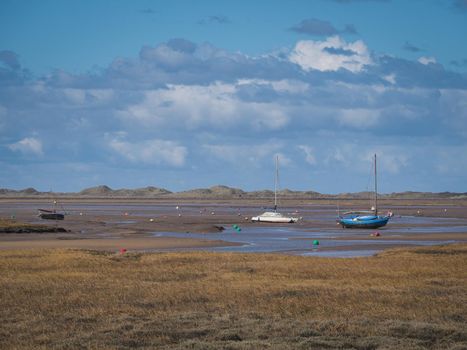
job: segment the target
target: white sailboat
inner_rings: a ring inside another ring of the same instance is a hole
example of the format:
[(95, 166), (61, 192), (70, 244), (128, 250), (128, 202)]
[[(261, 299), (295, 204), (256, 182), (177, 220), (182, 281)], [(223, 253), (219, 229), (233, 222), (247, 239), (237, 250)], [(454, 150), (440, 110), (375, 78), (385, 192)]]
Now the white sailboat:
[(296, 217), (291, 217), (277, 212), (277, 201), (278, 167), (278, 156), (276, 156), (276, 168), (275, 177), (274, 200), (274, 211), (267, 211), (260, 215), (252, 217), (250, 221), (257, 222), (280, 223), (295, 223), (300, 219)]

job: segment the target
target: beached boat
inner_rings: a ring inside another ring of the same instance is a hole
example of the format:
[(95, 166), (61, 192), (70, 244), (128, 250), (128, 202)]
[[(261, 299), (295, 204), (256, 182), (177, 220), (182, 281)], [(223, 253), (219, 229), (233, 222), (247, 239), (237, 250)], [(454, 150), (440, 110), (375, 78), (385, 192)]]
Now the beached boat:
[(265, 212), (262, 214), (251, 218), (252, 221), (257, 222), (261, 222), (280, 223), (292, 223), (296, 222), (300, 219), (296, 217), (292, 217), (285, 215), (284, 215), (275, 211), (271, 211), (273, 212)]
[(62, 213), (58, 213), (53, 210), (39, 209), (37, 210), (39, 211), (38, 215), (41, 219), (58, 220), (64, 220), (64, 214)]
[(300, 219), (297, 217), (293, 217), (282, 214), (277, 211), (277, 198), (278, 176), (278, 156), (276, 156), (276, 165), (275, 177), (274, 200), (274, 206), (273, 211), (267, 211), (260, 215), (252, 217), (250, 221), (257, 222), (282, 223), (295, 223)]
[(54, 200), (54, 204), (53, 209), (38, 209), (38, 217), (42, 219), (53, 220), (64, 220), (65, 214), (57, 211), (56, 206), (57, 208), (57, 201)]
[(370, 215), (362, 215), (361, 212), (351, 212), (347, 213), (344, 213), (344, 215), (338, 219), (339, 223), (345, 228), (367, 228), (372, 229), (382, 227), (386, 225), (390, 218), (390, 216), (385, 216), (375, 215), (372, 211)]
[(393, 213), (389, 212), (384, 216), (378, 215), (378, 205), (377, 182), (377, 159), (375, 153), (374, 158), (374, 205), (371, 211), (353, 211), (344, 213), (343, 215), (338, 217), (337, 222), (344, 228), (367, 228), (372, 229), (382, 227), (386, 225)]

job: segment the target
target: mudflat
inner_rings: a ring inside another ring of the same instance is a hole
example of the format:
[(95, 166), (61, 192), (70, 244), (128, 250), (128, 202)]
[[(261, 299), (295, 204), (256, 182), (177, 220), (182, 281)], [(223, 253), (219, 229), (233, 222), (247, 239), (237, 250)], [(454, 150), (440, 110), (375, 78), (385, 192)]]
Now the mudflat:
[[(265, 201), (234, 199), (174, 199), (170, 200), (150, 199), (86, 199), (80, 198), (59, 200), (60, 209), (66, 212), (65, 221), (42, 220), (37, 217), (37, 209), (51, 207), (51, 201), (47, 199), (0, 198), (0, 216), (3, 220), (48, 228), (52, 231), (63, 228), (66, 232), (36, 232), (12, 233), (2, 232), (0, 222), (0, 249), (53, 248), (65, 248), (115, 250), (123, 248), (140, 251), (151, 250), (180, 249), (233, 245), (237, 243), (218, 240), (182, 237), (164, 237), (157, 234), (167, 232), (212, 234), (221, 232), (224, 227), (239, 224), (246, 229), (253, 227), (259, 227), (257, 223), (251, 223), (249, 218), (265, 210), (262, 205)], [(384, 244), (385, 248), (408, 245), (414, 242), (433, 241), (467, 241), (467, 232), (431, 232), (432, 227), (437, 225), (430, 222), (429, 218), (443, 219), (443, 227), (449, 227), (461, 223), (465, 224), (467, 217), (467, 200), (451, 200), (447, 199), (427, 200), (392, 200), (380, 200), (381, 211), (390, 210), (395, 214), (395, 219), (390, 221), (388, 227), (401, 229), (397, 233), (384, 231), (384, 240), (399, 241), (391, 245)], [(364, 208), (369, 202), (358, 200), (329, 200), (309, 201), (297, 199), (281, 200), (281, 208), (304, 218), (292, 227), (305, 230), (337, 230), (335, 219), (338, 207), (341, 212), (353, 208)], [(346, 249), (361, 249), (366, 247), (357, 241), (368, 238), (369, 231), (360, 231), (346, 230), (345, 236), (325, 237), (334, 240), (355, 240), (355, 244), (351, 246), (347, 245)], [(410, 225), (397, 218), (411, 217), (425, 219)], [(259, 226), (267, 228), (277, 226), (263, 223)], [(324, 247), (322, 249), (342, 249), (337, 247)], [(417, 234), (413, 233), (410, 229), (417, 229)], [(291, 227), (284, 223), (282, 227)], [(375, 238), (374, 247), (378, 244)]]

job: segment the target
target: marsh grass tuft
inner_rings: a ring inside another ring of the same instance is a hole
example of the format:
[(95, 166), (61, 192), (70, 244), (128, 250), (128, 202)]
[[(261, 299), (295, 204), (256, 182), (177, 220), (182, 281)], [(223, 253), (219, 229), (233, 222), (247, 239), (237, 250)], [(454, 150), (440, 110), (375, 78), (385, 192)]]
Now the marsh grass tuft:
[(6, 348), (127, 348), (142, 347), (172, 349), (186, 348), (201, 349), (272, 349), (355, 348), (360, 349), (395, 348), (442, 348), (467, 346), (466, 316), (467, 312), (467, 244), (424, 248), (392, 250), (370, 258), (346, 259), (315, 258), (267, 254), (221, 254), (201, 252), (144, 254), (128, 252), (123, 254), (78, 250), (50, 250), (0, 251), (0, 344)]
[(64, 228), (53, 226), (46, 225), (42, 224), (32, 224), (26, 223), (12, 219), (0, 218), (0, 233), (36, 233), (59, 232), (68, 232)]

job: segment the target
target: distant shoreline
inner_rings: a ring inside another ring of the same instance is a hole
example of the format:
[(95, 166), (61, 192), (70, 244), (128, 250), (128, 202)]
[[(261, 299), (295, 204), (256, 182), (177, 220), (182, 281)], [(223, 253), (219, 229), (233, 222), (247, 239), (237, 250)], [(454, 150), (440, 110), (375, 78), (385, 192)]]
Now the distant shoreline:
[[(5, 189), (5, 188), (0, 189), (0, 199), (7, 198), (22, 198), (26, 199), (45, 198), (75, 199), (79, 198), (104, 199), (110, 198), (117, 199), (190, 199), (246, 199), (273, 198), (274, 192), (270, 190), (245, 191), (241, 189), (220, 185), (207, 188), (201, 188), (177, 192), (172, 192), (166, 189), (150, 186), (142, 188), (130, 189), (113, 189), (104, 185), (84, 189), (79, 192), (42, 192), (32, 188), (28, 188), (20, 190)], [(352, 199), (356, 199), (366, 200), (372, 196), (372, 192), (365, 191), (363, 192), (332, 194), (325, 194), (314, 191), (296, 191), (284, 189), (278, 192), (278, 196), (282, 199), (307, 199), (320, 200), (325, 199), (329, 200)], [(404, 191), (406, 192), (388, 193), (382, 193), (377, 196), (382, 199), (467, 199), (467, 192), (426, 192)]]

